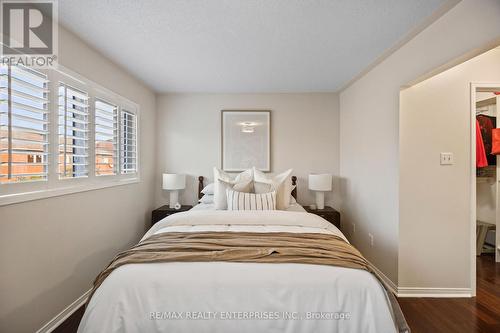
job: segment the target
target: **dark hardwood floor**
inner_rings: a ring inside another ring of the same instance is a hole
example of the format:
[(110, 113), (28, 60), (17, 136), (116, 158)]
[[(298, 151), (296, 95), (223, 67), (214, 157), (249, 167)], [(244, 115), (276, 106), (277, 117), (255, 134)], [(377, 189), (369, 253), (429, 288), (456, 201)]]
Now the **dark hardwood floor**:
[(400, 298), (399, 302), (413, 333), (426, 333), (430, 332), (451, 333), (470, 333), (474, 332), (495, 333), (500, 332), (500, 263), (496, 264), (493, 255), (483, 255), (477, 259), (477, 297), (473, 298)]
[(76, 333), (81, 319), (83, 317), (84, 311), (84, 306), (82, 306), (69, 317), (59, 326), (54, 330), (53, 329), (52, 333)]
[[(473, 298), (400, 298), (399, 302), (413, 333), (500, 333), (500, 263), (496, 264), (492, 255), (483, 255), (477, 259), (477, 297)], [(84, 311), (83, 307), (78, 310), (57, 328), (53, 333), (72, 333), (76, 332)]]

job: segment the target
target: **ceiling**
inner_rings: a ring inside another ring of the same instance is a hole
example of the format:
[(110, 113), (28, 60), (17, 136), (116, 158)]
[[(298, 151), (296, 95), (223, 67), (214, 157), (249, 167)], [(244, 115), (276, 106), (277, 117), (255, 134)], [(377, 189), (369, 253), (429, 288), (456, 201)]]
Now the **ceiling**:
[(314, 92), (337, 91), (350, 81), (434, 13), (447, 0), (183, 0), (65, 0), (59, 2), (59, 18), (62, 24), (98, 50), (139, 78), (157, 92)]

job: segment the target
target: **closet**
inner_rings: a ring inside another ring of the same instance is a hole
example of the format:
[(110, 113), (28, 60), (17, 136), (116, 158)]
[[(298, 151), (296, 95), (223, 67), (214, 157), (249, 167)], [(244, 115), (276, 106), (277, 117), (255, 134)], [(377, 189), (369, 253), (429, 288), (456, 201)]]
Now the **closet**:
[(496, 236), (497, 222), (499, 219), (500, 207), (499, 200), (499, 173), (497, 169), (497, 156), (493, 150), (498, 147), (493, 141), (494, 132), (497, 127), (497, 120), (500, 121), (497, 117), (497, 106), (500, 99), (500, 93), (491, 89), (484, 89), (476, 91), (476, 198), (477, 240), (477, 255), (499, 252), (495, 249), (499, 246)]

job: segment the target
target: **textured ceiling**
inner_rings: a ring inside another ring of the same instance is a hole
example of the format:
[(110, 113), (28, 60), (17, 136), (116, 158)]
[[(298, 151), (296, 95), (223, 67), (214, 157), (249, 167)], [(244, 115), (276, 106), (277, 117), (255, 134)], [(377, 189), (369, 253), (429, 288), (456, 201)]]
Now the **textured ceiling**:
[(158, 92), (293, 92), (336, 91), (348, 82), (435, 12), (446, 0), (163, 0), (60, 0), (59, 5), (59, 18), (62, 24), (111, 59), (118, 63)]

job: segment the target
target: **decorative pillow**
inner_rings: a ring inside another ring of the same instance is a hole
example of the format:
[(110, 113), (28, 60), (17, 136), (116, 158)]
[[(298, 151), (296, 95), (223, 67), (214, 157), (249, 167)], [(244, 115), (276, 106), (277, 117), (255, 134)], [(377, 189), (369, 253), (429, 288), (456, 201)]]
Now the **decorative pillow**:
[(251, 169), (246, 170), (239, 174), (234, 177), (223, 171), (219, 169), (214, 167), (214, 202), (216, 210), (223, 210), (227, 209), (227, 204), (226, 189), (232, 189), (241, 192), (251, 192), (253, 188), (253, 170)]
[(214, 183), (210, 183), (206, 186), (205, 186), (201, 192), (202, 194), (209, 195), (213, 195), (214, 193)]
[(262, 172), (254, 167), (253, 169), (254, 177), (254, 183), (255, 193), (265, 193), (271, 191), (276, 191), (276, 208), (279, 210), (283, 210), (287, 209), (290, 205), (291, 192), (293, 188), (291, 179), (292, 169), (287, 170), (282, 173), (277, 175), (272, 178), (268, 178), (267, 175)]
[(253, 193), (248, 193), (240, 192), (229, 189), (226, 190), (227, 202), (227, 210), (276, 210), (276, 192), (274, 191), (266, 193), (257, 194)]
[(204, 194), (200, 200), (199, 198), (199, 203), (209, 204), (213, 204), (214, 202), (214, 195), (212, 194)]

